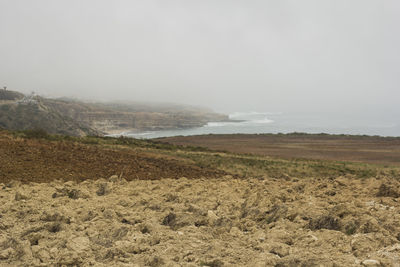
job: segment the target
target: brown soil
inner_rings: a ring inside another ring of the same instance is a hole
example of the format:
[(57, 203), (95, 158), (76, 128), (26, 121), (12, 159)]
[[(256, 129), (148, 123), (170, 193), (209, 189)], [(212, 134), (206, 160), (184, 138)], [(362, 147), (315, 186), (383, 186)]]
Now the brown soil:
[[(221, 171), (196, 165), (194, 156), (223, 163), (222, 158), (238, 155), (192, 151), (151, 149), (153, 143), (140, 147), (87, 145), (70, 141), (51, 141), (44, 139), (20, 139), (2, 131), (0, 140), (0, 266), (215, 266), (400, 266), (400, 180), (386, 170), (361, 178), (353, 174), (333, 174), (326, 178), (315, 172), (305, 172), (300, 178), (282, 173), (281, 178), (268, 176), (235, 178)], [(247, 155), (241, 160), (254, 166)], [(285, 168), (284, 160), (275, 168)], [(269, 159), (267, 166), (274, 162)], [(186, 153), (187, 158), (179, 157)]]
[(318, 135), (305, 135), (301, 134), (283, 135), (254, 135), (237, 134), (233, 135), (212, 135), (160, 138), (160, 141), (179, 145), (192, 146), (199, 146), (217, 150), (227, 151), (237, 153), (247, 153), (285, 158), (297, 158), (320, 159), (374, 163), (400, 166), (400, 138), (391, 138), (363, 136)]
[(128, 182), (115, 176), (108, 179), (90, 180), (81, 183), (61, 182), (0, 185), (0, 266), (362, 266), (400, 266), (400, 206), (398, 198), (376, 196), (382, 183), (389, 184), (397, 190), (400, 184), (383, 178), (354, 179), (350, 177), (338, 177), (332, 180), (313, 178), (283, 180), (279, 179), (234, 179), (228, 176), (220, 179), (188, 179), (136, 180)]
[(103, 146), (87, 145), (74, 142), (53, 142), (46, 140), (15, 138), (4, 132), (0, 132), (0, 182), (5, 183), (12, 180), (18, 180), (24, 182), (48, 182), (56, 179), (67, 180), (82, 181), (88, 179), (96, 179), (109, 176), (115, 174), (121, 175), (128, 180), (139, 179), (154, 179), (188, 177), (194, 178), (207, 177), (216, 177), (226, 174), (221, 171), (201, 168), (189, 162), (180, 161), (156, 154), (139, 152), (129, 149), (106, 148)]

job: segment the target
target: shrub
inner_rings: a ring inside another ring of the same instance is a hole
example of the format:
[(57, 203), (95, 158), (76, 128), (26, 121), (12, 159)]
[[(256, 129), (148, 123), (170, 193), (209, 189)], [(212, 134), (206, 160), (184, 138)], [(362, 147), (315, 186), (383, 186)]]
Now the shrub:
[(25, 137), (28, 138), (36, 138), (47, 139), (49, 138), (49, 134), (44, 130), (42, 129), (28, 129), (30, 130), (26, 130), (23, 132)]
[(311, 219), (309, 222), (309, 228), (312, 230), (326, 229), (333, 230), (340, 230), (340, 223), (339, 219), (328, 215), (324, 216), (322, 216), (315, 219)]

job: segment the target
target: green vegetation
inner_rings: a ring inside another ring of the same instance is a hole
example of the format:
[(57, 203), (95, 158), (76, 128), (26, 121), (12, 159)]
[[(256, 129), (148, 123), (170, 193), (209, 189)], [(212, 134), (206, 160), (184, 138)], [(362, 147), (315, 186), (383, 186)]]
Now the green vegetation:
[(396, 177), (400, 177), (399, 169), (392, 167), (385, 167), (378, 165), (359, 163), (342, 162), (318, 160), (300, 159), (288, 160), (273, 158), (256, 156), (242, 155), (223, 153), (204, 154), (200, 153), (186, 153), (180, 152), (179, 154), (191, 159), (199, 164), (200, 166), (218, 168), (231, 173), (237, 174), (242, 176), (257, 177), (261, 178), (266, 176), (276, 178), (291, 178), (295, 177), (299, 178), (306, 177), (316, 177), (331, 178), (344, 175), (351, 175), (358, 178), (363, 178), (374, 177), (380, 174), (390, 175)]

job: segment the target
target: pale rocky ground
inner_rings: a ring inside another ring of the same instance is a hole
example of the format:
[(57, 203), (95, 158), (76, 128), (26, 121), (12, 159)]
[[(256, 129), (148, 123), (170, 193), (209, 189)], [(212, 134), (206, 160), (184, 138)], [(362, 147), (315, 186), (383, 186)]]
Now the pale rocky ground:
[(136, 180), (129, 182), (114, 176), (107, 179), (87, 181), (77, 184), (73, 182), (61, 182), (21, 184), (17, 182), (0, 185), (0, 266), (228, 266), (400, 266), (400, 199), (396, 196), (376, 197), (380, 185), (387, 184), (394, 190), (399, 187), (399, 181), (390, 181), (385, 178), (355, 179), (347, 177), (325, 180), (315, 178), (303, 179), (290, 178), (284, 179), (235, 179), (229, 176), (219, 179), (188, 179)]

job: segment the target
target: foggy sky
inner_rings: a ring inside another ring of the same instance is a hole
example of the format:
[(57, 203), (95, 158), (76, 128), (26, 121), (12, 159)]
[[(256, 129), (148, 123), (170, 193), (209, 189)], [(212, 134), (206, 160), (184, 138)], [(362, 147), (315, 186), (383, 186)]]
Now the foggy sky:
[(278, 0), (272, 1), (194, 0), (125, 0), (0, 0), (0, 85), (25, 92), (35, 91), (46, 96), (72, 96), (89, 99), (104, 100), (160, 101), (208, 106), (219, 111), (261, 111), (378, 112), (382, 114), (400, 114), (400, 51), (400, 0)]

